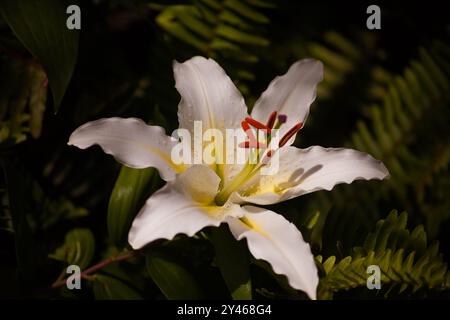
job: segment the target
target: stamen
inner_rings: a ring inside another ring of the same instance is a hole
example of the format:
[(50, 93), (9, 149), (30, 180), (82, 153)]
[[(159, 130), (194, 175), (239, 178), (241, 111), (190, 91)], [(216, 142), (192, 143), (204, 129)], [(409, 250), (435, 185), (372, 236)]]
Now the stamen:
[(249, 117), (248, 116), (245, 120), (247, 123), (251, 125), (257, 129), (263, 130), (267, 130), (268, 128), (269, 127), (264, 124), (263, 124), (260, 122)]
[(285, 145), (289, 140), (292, 137), (302, 128), (303, 124), (304, 123), (300, 122), (290, 129), (281, 139), (279, 143), (279, 147), (281, 147)]
[(267, 165), (270, 160), (270, 159), (272, 156), (274, 151), (273, 150), (269, 150), (264, 157), (261, 162), (263, 163), (261, 164)]
[(277, 118), (277, 111), (273, 111), (269, 117), (269, 118), (266, 125), (267, 125), (267, 127), (271, 129), (274, 126), (276, 118)]
[(245, 120), (241, 122), (241, 124), (242, 128), (246, 134), (248, 138), (251, 142), (256, 142), (256, 139), (248, 123)]
[(244, 121), (241, 122), (241, 126), (245, 133), (246, 132), (249, 130), (251, 130), (251, 129), (248, 123), (244, 120)]
[(265, 149), (267, 147), (265, 143), (248, 141), (244, 141), (244, 142), (239, 143), (239, 147), (242, 148), (252, 148)]

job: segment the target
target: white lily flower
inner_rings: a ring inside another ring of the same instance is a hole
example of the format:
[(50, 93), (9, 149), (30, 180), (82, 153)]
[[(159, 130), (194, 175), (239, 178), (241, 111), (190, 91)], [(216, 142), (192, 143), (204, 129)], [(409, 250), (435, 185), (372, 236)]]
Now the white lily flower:
[(284, 274), (293, 288), (306, 292), (311, 299), (315, 299), (318, 282), (318, 273), (310, 248), (297, 228), (282, 216), (270, 210), (251, 205), (270, 205), (318, 190), (331, 190), (337, 183), (350, 183), (357, 179), (385, 179), (389, 174), (384, 165), (369, 155), (350, 149), (324, 148), (317, 146), (301, 149), (291, 146), (296, 134), (304, 124), (316, 94), (316, 87), (323, 77), (323, 67), (320, 62), (309, 59), (298, 61), (291, 66), (287, 73), (274, 79), (256, 103), (249, 118), (243, 97), (221, 67), (214, 60), (201, 57), (195, 57), (183, 63), (173, 63), (176, 87), (181, 96), (178, 112), (179, 127), (194, 131), (194, 121), (202, 121), (203, 128), (238, 129), (242, 125), (244, 129), (250, 125), (262, 125), (271, 128), (279, 128), (283, 137), (279, 142), (280, 149), (271, 151), (279, 153), (279, 171), (277, 175), (265, 176), (258, 172), (266, 163), (255, 165), (219, 165), (215, 166), (179, 164), (174, 163), (171, 158), (171, 150), (179, 141), (166, 135), (162, 127), (150, 126), (138, 119), (107, 118), (87, 123), (74, 131), (68, 144), (84, 149), (96, 144), (126, 166), (136, 168), (155, 167), (166, 182), (165, 186), (149, 198), (134, 220), (128, 238), (132, 247), (138, 249), (157, 239), (171, 239), (180, 233), (192, 236), (206, 226), (217, 226), (226, 222), (237, 241), (246, 238), (249, 249), (255, 258), (268, 261), (276, 274)]

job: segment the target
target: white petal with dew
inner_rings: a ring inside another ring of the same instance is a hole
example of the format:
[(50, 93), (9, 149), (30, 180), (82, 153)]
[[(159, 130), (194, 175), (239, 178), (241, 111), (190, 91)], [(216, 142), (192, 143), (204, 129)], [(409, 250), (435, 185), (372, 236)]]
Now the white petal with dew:
[(196, 56), (182, 63), (174, 62), (174, 74), (176, 83), (176, 87), (182, 98), (178, 108), (178, 114), (180, 127), (193, 131), (194, 121), (202, 121), (203, 129), (213, 128), (224, 129), (230, 129), (239, 128), (241, 122), (247, 115), (247, 109), (243, 97), (225, 72), (214, 60)]
[(139, 168), (154, 167), (158, 169), (161, 176), (164, 180), (169, 181), (174, 179), (177, 172), (180, 172), (185, 168), (172, 162), (171, 157), (171, 149), (178, 142), (166, 135), (164, 129), (158, 126), (149, 126), (141, 120), (136, 118), (114, 118), (106, 118), (86, 123), (78, 128), (71, 134), (68, 144), (73, 145), (81, 149), (85, 149), (95, 144), (100, 145), (104, 152), (113, 155), (118, 161), (127, 166), (134, 168)]
[[(310, 106), (315, 99), (316, 95), (316, 86), (323, 78), (323, 66), (321, 62), (313, 59), (303, 59), (293, 64), (285, 74), (274, 79), (256, 102), (251, 114), (253, 118), (261, 122), (265, 123), (270, 115), (274, 111), (278, 111), (278, 113), (287, 115), (287, 122), (280, 128), (280, 138), (289, 129), (299, 122), (305, 122), (309, 112)], [(295, 138), (292, 138), (290, 141), (291, 144)]]

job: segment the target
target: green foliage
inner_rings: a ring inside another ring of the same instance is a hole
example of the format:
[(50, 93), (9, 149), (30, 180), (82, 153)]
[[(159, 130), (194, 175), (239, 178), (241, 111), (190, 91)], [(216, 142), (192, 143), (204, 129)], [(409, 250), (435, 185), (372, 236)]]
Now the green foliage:
[[(230, 0), (199, 0), (190, 5), (172, 5), (168, 6), (152, 5), (153, 8), (161, 9), (161, 13), (157, 16), (156, 21), (161, 28), (168, 34), (194, 48), (198, 53), (215, 59), (220, 63), (227, 65), (232, 78), (236, 80), (250, 81), (254, 79), (254, 75), (248, 68), (259, 61), (258, 48), (269, 46), (269, 41), (264, 35), (264, 28), (270, 21), (263, 12), (274, 7), (271, 1), (254, 1), (248, 0), (244, 1)], [(244, 84), (240, 84), (240, 89), (247, 93), (249, 89)]]
[(30, 135), (35, 139), (39, 137), (42, 129), (43, 114), (46, 108), (47, 92), (47, 88), (46, 83), (47, 79), (46, 75), (41, 66), (30, 60), (25, 61), (12, 58), (0, 57), (0, 146), (7, 146), (22, 142)]
[(206, 297), (202, 289), (193, 275), (173, 257), (157, 252), (152, 252), (146, 256), (146, 263), (147, 271), (152, 279), (157, 285), (166, 298), (175, 300), (184, 299), (201, 299)]
[[(448, 125), (449, 111), (448, 106), (449, 100), (450, 70), (446, 62), (449, 58), (449, 46), (439, 41), (434, 41), (429, 49), (419, 48), (417, 55), (407, 65), (403, 72), (396, 74), (377, 66), (371, 68), (365, 101), (360, 97), (359, 103), (363, 105), (362, 116), (355, 124), (355, 129), (348, 136), (346, 146), (369, 153), (376, 158), (382, 160), (389, 170), (391, 178), (382, 184), (372, 183), (338, 188), (329, 195), (319, 195), (309, 208), (313, 210), (320, 209), (325, 213), (332, 207), (329, 219), (336, 220), (330, 238), (348, 239), (347, 244), (353, 241), (352, 234), (364, 232), (373, 221), (379, 218), (379, 206), (386, 203), (420, 213), (420, 217), (414, 217), (416, 223), (425, 220), (426, 228), (431, 238), (435, 238), (439, 231), (440, 224), (449, 218), (449, 206), (447, 198), (449, 183), (450, 143), (450, 134)], [(347, 233), (347, 226), (353, 224), (356, 217), (360, 226)], [(349, 55), (347, 63), (355, 68), (359, 63)], [(333, 70), (333, 60), (328, 58), (324, 64)], [(327, 91), (334, 86), (326, 84)]]
[(250, 300), (252, 297), (252, 290), (250, 274), (250, 264), (248, 251), (245, 245), (241, 242), (237, 242), (226, 226), (222, 225), (221, 227), (212, 229), (210, 239), (215, 248), (215, 261), (221, 272), (233, 299), (244, 300)]
[(439, 246), (437, 242), (428, 247), (426, 235), (423, 226), (418, 226), (411, 232), (406, 228), (407, 220), (407, 213), (399, 215), (394, 210), (388, 217), (377, 222), (375, 230), (368, 235), (362, 247), (355, 247), (352, 255), (339, 260), (334, 256), (330, 256), (324, 262), (321, 256), (316, 258), (321, 265), (325, 274), (321, 279), (319, 287), (319, 298), (332, 298), (335, 292), (365, 286), (368, 278), (367, 267), (371, 265), (378, 265), (382, 271), (381, 281), (382, 289), (385, 295), (412, 294), (424, 287), (431, 289), (441, 290), (450, 288), (450, 274), (438, 250)]
[(65, 241), (63, 245), (56, 249), (54, 253), (49, 255), (50, 258), (61, 261), (65, 262), (70, 265), (78, 265), (82, 269), (86, 268), (90, 263), (93, 257), (95, 249), (95, 241), (94, 237), (92, 233), (89, 229), (83, 228), (77, 228), (79, 229), (74, 229), (67, 233), (65, 237)]
[(121, 281), (112, 277), (104, 275), (96, 275), (93, 281), (93, 290), (95, 298), (99, 300), (141, 300), (142, 296), (138, 292)]
[(78, 30), (68, 30), (66, 26), (66, 17), (65, 12), (66, 6), (61, 1), (53, 0), (38, 1), (38, 0), (23, 1), (5, 0), (0, 5), (0, 11), (3, 17), (19, 39), (27, 48), (42, 64), (48, 75), (50, 86), (52, 90), (54, 102), (54, 109), (57, 111), (70, 80), (75, 66), (78, 50)]
[(369, 34), (360, 35), (358, 38), (363, 38), (361, 42), (362, 46), (357, 46), (356, 41), (347, 38), (335, 31), (327, 31), (323, 36), (323, 43), (319, 41), (308, 42), (304, 47), (300, 48), (302, 54), (313, 57), (323, 62), (324, 66), (324, 72), (326, 76), (318, 88), (317, 95), (319, 99), (333, 99), (336, 92), (350, 80), (352, 75), (365, 69), (364, 66), (375, 53), (373, 42), (373, 35)]
[[(381, 104), (370, 108), (370, 130), (364, 122), (358, 123), (358, 129), (352, 136), (353, 145), (361, 150), (368, 151), (376, 157), (386, 161), (393, 175), (398, 178), (391, 180), (400, 183), (410, 183), (413, 178), (404, 176), (406, 169), (399, 164), (411, 159), (415, 161), (408, 161), (416, 167), (419, 174), (423, 174), (424, 170), (439, 170), (447, 165), (450, 160), (449, 155), (444, 155), (436, 165), (430, 168), (429, 163), (424, 164), (407, 148), (419, 139), (421, 123), (436, 117), (436, 113), (445, 112), (442, 108), (448, 96), (449, 81), (448, 76), (449, 70), (443, 69), (427, 50), (420, 49), (420, 60), (414, 60), (401, 76), (392, 77), (387, 84), (387, 88)], [(433, 155), (433, 160), (439, 158)], [(424, 174), (433, 174), (427, 172)]]
[[(36, 233), (42, 231), (49, 231), (53, 227), (66, 220), (72, 221), (88, 216), (89, 212), (86, 208), (75, 205), (71, 200), (64, 196), (56, 197), (50, 194), (46, 194), (44, 189), (37, 181), (33, 181), (30, 176), (23, 172), (16, 178), (21, 180), (23, 184), (29, 184), (29, 193), (26, 194), (27, 200), (24, 206), (25, 218), (30, 233)], [(11, 203), (5, 190), (2, 190), (1, 195), (3, 214), (2, 216), (6, 222), (11, 222)], [(14, 233), (14, 228), (11, 224), (8, 229)], [(6, 163), (10, 161), (5, 159)], [(34, 213), (31, 216), (30, 212)]]
[(35, 229), (48, 230), (62, 221), (73, 221), (87, 216), (90, 214), (86, 208), (77, 206), (70, 200), (64, 197), (57, 198), (53, 199), (42, 193), (42, 189), (36, 185), (35, 194), (35, 201), (43, 206), (42, 209), (42, 213), (38, 220), (39, 221), (30, 221), (31, 224)]
[(127, 235), (130, 228), (132, 220), (138, 212), (144, 203), (151, 189), (154, 189), (155, 181), (155, 169), (151, 168), (145, 169), (133, 169), (124, 166), (121, 170), (116, 182), (109, 201), (107, 221), (109, 235), (113, 243), (119, 246), (122, 246), (127, 243)]
[[(448, 176), (448, 166), (450, 162), (450, 135), (448, 129), (448, 124), (444, 119), (448, 119), (448, 96), (450, 70), (441, 62), (449, 57), (444, 50), (432, 46), (430, 50), (420, 48), (419, 53), (419, 58), (413, 60), (401, 75), (391, 76), (385, 85), (385, 90), (381, 95), (382, 101), (368, 109), (369, 122), (360, 121), (357, 125), (357, 130), (352, 134), (351, 145), (359, 150), (368, 152), (385, 163), (390, 171), (392, 179), (383, 187), (387, 189), (384, 194), (390, 197), (394, 194), (404, 207), (410, 209), (416, 205), (427, 220), (427, 228), (434, 236), (437, 232), (437, 226), (441, 220), (448, 218), (448, 207), (437, 207), (443, 200), (431, 199), (427, 194), (427, 189), (431, 184), (438, 185), (438, 181)], [(415, 203), (411, 203), (410, 198), (415, 199)], [(440, 193), (436, 187), (434, 193)]]

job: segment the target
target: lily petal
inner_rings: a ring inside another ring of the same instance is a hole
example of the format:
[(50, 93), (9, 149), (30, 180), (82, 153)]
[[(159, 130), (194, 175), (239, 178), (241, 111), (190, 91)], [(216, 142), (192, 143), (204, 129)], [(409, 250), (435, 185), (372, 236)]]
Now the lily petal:
[(220, 179), (212, 169), (204, 165), (193, 165), (188, 169), (177, 177), (174, 187), (193, 201), (204, 205), (208, 205), (212, 203), (219, 189)]
[(141, 120), (136, 118), (122, 118), (114, 117), (112, 118), (106, 118), (86, 123), (75, 130), (70, 137), (68, 144), (73, 145), (81, 149), (85, 149), (95, 144), (99, 144), (105, 153), (113, 155), (116, 160), (129, 167), (137, 168), (156, 167), (158, 170), (163, 180), (169, 181), (175, 179), (175, 174), (184, 170), (184, 166), (173, 163), (171, 159), (171, 150), (173, 146), (177, 144), (176, 140), (166, 135), (164, 129), (158, 126), (150, 126)]
[(241, 198), (241, 201), (263, 205), (281, 202), (301, 195), (320, 190), (330, 190), (336, 185), (342, 183), (350, 183), (355, 180), (384, 179), (389, 176), (389, 172), (381, 161), (377, 160), (365, 153), (350, 149), (338, 148), (324, 148), (317, 145), (306, 149), (300, 149), (293, 147), (284, 147), (279, 150), (279, 170), (277, 174), (255, 177), (247, 186), (245, 190), (241, 190), (237, 196)]
[[(323, 66), (321, 62), (313, 59), (303, 59), (293, 64), (285, 74), (274, 79), (256, 102), (252, 111), (251, 116), (258, 121), (265, 123), (274, 110), (281, 114), (287, 115), (287, 121), (280, 129), (280, 137), (284, 135), (287, 131), (295, 125), (300, 122), (304, 124), (309, 113), (310, 106), (315, 99), (316, 95), (316, 86), (323, 78)], [(290, 144), (296, 139), (293, 136), (288, 143)]]
[(182, 233), (191, 236), (207, 226), (219, 226), (222, 221), (210, 215), (190, 199), (175, 189), (169, 184), (168, 184), (155, 193), (149, 198), (144, 206), (134, 220), (128, 236), (128, 240), (130, 244), (134, 249), (138, 249), (155, 240), (160, 239), (166, 239), (171, 240), (178, 234)]
[(247, 109), (243, 98), (239, 91), (225, 72), (214, 60), (198, 56), (190, 59), (183, 63), (174, 62), (173, 66), (176, 83), (176, 87), (182, 98), (178, 108), (178, 115), (180, 127), (193, 131), (194, 125), (194, 121), (202, 121), (203, 129), (213, 128), (222, 129), (228, 129), (239, 128), (241, 122), (247, 115)]
[(240, 215), (240, 206), (232, 204), (222, 207), (218, 207), (211, 203), (213, 200), (218, 190), (220, 181), (216, 174), (208, 166), (197, 165), (189, 168), (184, 172), (177, 176), (177, 179), (168, 183), (162, 188), (151, 196), (134, 220), (128, 236), (128, 240), (130, 244), (134, 249), (138, 249), (155, 240), (160, 239), (166, 239), (170, 240), (180, 233), (192, 236), (206, 226), (219, 226), (224, 220), (226, 216), (232, 215), (233, 211)]
[(310, 247), (304, 240), (300, 232), (295, 226), (280, 215), (274, 212), (261, 208), (250, 206), (246, 206), (242, 208), (247, 212), (242, 219), (226, 219), (231, 231), (236, 239), (240, 240), (246, 237), (249, 249), (255, 258), (264, 260), (270, 263), (275, 273), (286, 275), (289, 283), (293, 288), (306, 292), (311, 299), (316, 299), (316, 291), (318, 283), (318, 273)]

